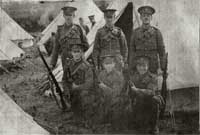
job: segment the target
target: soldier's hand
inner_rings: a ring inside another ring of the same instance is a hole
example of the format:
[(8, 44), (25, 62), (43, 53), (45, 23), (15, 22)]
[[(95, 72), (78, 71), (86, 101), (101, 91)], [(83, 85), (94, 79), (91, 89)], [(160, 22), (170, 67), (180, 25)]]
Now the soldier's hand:
[(106, 88), (107, 86), (102, 82), (98, 85), (102, 88)]
[(124, 69), (127, 70), (128, 68), (128, 64), (126, 63), (124, 63)]
[(162, 68), (158, 68), (157, 73), (158, 75), (162, 75), (163, 73), (164, 72), (160, 69)]
[(78, 84), (77, 86), (74, 82), (72, 85), (73, 90), (74, 89), (78, 88)]
[(133, 91), (137, 92), (139, 89), (134, 86), (131, 87)]

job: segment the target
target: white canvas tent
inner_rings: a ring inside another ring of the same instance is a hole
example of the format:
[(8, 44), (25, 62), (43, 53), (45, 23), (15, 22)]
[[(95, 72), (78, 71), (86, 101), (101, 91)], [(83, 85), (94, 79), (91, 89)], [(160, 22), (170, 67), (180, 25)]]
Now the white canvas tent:
[[(95, 15), (95, 18), (96, 22), (100, 22), (98, 21), (102, 20), (103, 13), (101, 11), (95, 4), (93, 1), (94, 0), (75, 0), (75, 2), (68, 2), (68, 4), (66, 6), (68, 5), (73, 6), (77, 8), (76, 15), (75, 20), (74, 18), (74, 23), (79, 24), (79, 19), (81, 16), (84, 20), (86, 25), (91, 26), (88, 16), (93, 15)], [(63, 12), (61, 11), (58, 15), (45, 29), (42, 33), (42, 35), (43, 35), (41, 39), (38, 43), (39, 46), (40, 44), (41, 51), (47, 52), (46, 51), (43, 46), (46, 41), (50, 38), (52, 32), (56, 32), (57, 30), (57, 26), (60, 25), (64, 24)]]
[(49, 133), (41, 127), (35, 122), (31, 116), (26, 113), (7, 95), (0, 89), (0, 120), (1, 118), (0, 125), (0, 134), (3, 135), (49, 135)]
[[(9, 60), (9, 59), (4, 53), (0, 52), (0, 61), (3, 60)], [(0, 64), (0, 66), (1, 66), (1, 65)]]
[(29, 47), (33, 45), (33, 37), (17, 24), (4, 10), (0, 8), (0, 38), (7, 39), (11, 40), (17, 44), (20, 43), (24, 48)]
[(6, 39), (0, 39), (0, 60), (11, 60), (15, 57), (20, 57), (22, 53), (23, 55), (24, 53), (24, 51), (15, 45), (13, 42)]

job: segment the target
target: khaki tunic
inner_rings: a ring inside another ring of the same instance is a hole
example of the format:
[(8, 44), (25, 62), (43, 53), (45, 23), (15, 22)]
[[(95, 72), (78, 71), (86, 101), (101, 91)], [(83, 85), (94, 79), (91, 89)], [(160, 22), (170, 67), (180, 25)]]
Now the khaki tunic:
[(75, 24), (68, 26), (64, 24), (65, 25), (58, 26), (56, 36), (55, 43), (52, 55), (51, 64), (51, 65), (55, 66), (57, 62), (58, 56), (60, 54), (61, 54), (62, 64), (64, 67), (67, 58), (71, 58), (71, 54), (68, 52), (70, 52), (70, 48), (72, 44), (78, 44), (82, 43), (88, 45), (87, 39), (85, 35), (84, 35), (80, 26)]
[(157, 124), (159, 117), (159, 110), (160, 108), (163, 104), (163, 99), (157, 91), (158, 87), (157, 82), (157, 76), (149, 72), (143, 75), (141, 75), (137, 72), (136, 72), (131, 75), (131, 80), (137, 88), (141, 89), (144, 91), (139, 91), (135, 93), (133, 92), (130, 93), (130, 97), (132, 98), (133, 102), (132, 107), (133, 111), (132, 120), (136, 123), (134, 124), (138, 126), (144, 130), (144, 127), (153, 127)]
[(123, 109), (124, 108), (121, 103), (122, 98), (121, 97), (121, 93), (124, 85), (124, 81), (123, 74), (117, 70), (115, 70), (110, 73), (108, 73), (104, 70), (102, 70), (99, 75), (99, 81), (103, 83), (108, 87), (104, 88), (101, 88), (104, 96), (103, 97), (103, 105), (101, 111), (102, 109), (102, 114), (104, 114), (103, 119), (104, 117), (104, 122), (111, 122), (115, 127), (115, 125), (120, 123), (119, 120), (121, 117)]
[[(77, 62), (73, 61), (73, 59), (68, 59), (68, 60), (64, 67), (63, 81), (64, 95), (70, 95), (70, 100), (72, 105), (72, 109), (75, 114), (80, 117), (81, 116), (85, 115), (84, 114), (83, 112), (85, 108), (85, 104), (92, 103), (92, 100), (90, 103), (90, 99), (93, 98), (89, 95), (88, 94), (92, 93), (93, 85), (93, 74), (91, 65), (87, 63), (86, 65), (83, 61)], [(77, 88), (73, 88), (72, 86), (73, 84), (77, 85)], [(85, 99), (88, 98), (87, 100)], [(76, 70), (77, 69), (79, 70)]]
[(101, 61), (103, 56), (104, 57), (108, 55), (113, 55), (118, 57), (122, 57), (124, 62), (127, 62), (128, 52), (127, 42), (125, 36), (123, 32), (120, 28), (116, 27), (108, 28), (107, 26), (103, 26), (105, 27), (100, 28), (97, 32), (95, 39), (94, 45), (93, 56), (95, 63), (96, 66), (101, 66)]
[[(145, 29), (142, 25), (141, 27), (137, 28), (134, 30), (133, 30), (131, 39), (130, 44), (129, 63), (130, 69), (135, 70), (136, 62), (136, 58), (138, 57), (145, 56), (149, 58), (150, 60), (150, 70), (152, 73), (156, 73), (159, 66), (159, 64), (162, 70), (164, 69), (164, 64), (165, 46), (163, 40), (162, 34), (161, 34), (160, 30), (154, 27), (150, 26), (146, 28)], [(159, 61), (160, 58), (160, 63)]]

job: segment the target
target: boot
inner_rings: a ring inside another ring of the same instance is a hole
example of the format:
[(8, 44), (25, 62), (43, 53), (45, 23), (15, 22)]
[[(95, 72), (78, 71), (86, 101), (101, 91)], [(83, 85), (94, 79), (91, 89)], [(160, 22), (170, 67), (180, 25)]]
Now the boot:
[(158, 128), (159, 123), (159, 119), (160, 109), (158, 108), (160, 108), (158, 103), (154, 102), (153, 101), (152, 112), (152, 117), (151, 122), (152, 128), (151, 126), (150, 132), (151, 134), (158, 135), (159, 133), (159, 126)]

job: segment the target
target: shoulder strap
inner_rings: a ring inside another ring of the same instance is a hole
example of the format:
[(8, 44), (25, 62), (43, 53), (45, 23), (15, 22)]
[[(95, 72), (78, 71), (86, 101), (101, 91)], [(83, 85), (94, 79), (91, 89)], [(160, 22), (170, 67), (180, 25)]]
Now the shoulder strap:
[(76, 24), (77, 28), (78, 27), (81, 34), (80, 37), (82, 44), (84, 41), (83, 36), (83, 32), (81, 26), (80, 26)]

